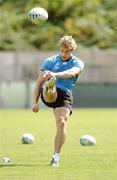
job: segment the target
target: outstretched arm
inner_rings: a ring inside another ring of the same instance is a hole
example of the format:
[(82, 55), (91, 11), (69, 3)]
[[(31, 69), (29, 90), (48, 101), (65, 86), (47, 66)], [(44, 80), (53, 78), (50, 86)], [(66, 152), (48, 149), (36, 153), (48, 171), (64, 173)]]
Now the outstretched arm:
[(73, 68), (60, 72), (54, 73), (50, 71), (49, 72), (47, 75), (48, 79), (52, 77), (53, 76), (57, 77), (58, 78), (71, 78), (75, 76), (80, 74), (81, 72), (81, 71), (80, 67), (73, 67)]
[(79, 67), (73, 67), (73, 68), (66, 70), (62, 72), (55, 73), (55, 76), (59, 78), (70, 78), (80, 74), (81, 70)]

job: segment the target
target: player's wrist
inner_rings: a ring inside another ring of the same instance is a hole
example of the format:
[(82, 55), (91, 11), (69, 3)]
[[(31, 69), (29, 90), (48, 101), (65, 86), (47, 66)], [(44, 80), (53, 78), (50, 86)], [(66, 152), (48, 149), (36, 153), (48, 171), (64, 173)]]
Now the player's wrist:
[(38, 103), (35, 103), (34, 101), (33, 106), (38, 106)]
[(54, 75), (57, 79), (58, 78), (62, 77), (62, 73), (58, 72), (60, 73), (54, 73)]

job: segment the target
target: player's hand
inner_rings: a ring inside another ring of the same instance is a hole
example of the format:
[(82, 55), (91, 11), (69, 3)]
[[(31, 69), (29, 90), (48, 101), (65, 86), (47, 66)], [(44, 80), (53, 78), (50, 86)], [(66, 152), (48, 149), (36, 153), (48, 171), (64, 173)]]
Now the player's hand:
[(36, 113), (37, 113), (39, 109), (39, 105), (38, 104), (34, 104), (32, 108), (32, 111)]
[(52, 71), (49, 71), (45, 72), (43, 76), (45, 80), (47, 80), (56, 75), (54, 74), (56, 73), (50, 72)]

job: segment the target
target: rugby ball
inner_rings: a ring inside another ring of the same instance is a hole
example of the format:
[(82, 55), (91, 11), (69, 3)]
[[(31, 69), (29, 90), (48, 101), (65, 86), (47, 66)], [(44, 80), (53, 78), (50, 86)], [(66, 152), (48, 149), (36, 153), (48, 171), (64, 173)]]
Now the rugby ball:
[(96, 144), (96, 140), (93, 136), (89, 135), (84, 135), (80, 137), (80, 144), (84, 146), (88, 146), (95, 145)]
[(28, 19), (29, 19), (33, 22), (35, 22), (33, 23), (40, 21), (38, 20), (43, 20), (44, 21), (48, 19), (48, 13), (44, 8), (40, 7), (36, 7), (32, 9), (28, 12)]
[(21, 140), (22, 144), (33, 144), (34, 142), (34, 136), (33, 135), (29, 133), (26, 133), (22, 135)]
[(7, 165), (8, 164), (12, 163), (11, 162), (11, 160), (7, 157), (3, 157), (2, 162)]

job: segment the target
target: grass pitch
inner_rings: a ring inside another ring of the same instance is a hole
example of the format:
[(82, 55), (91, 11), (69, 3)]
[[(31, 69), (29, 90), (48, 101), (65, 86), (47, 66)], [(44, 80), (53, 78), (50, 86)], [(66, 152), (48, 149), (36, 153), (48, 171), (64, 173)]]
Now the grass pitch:
[[(59, 167), (49, 167), (51, 157), (53, 150), (53, 146), (55, 131), (55, 127), (54, 116), (52, 110), (40, 110), (40, 113), (35, 114), (29, 110), (0, 110), (0, 180), (116, 180), (117, 178), (117, 113), (116, 109), (74, 109), (73, 113), (68, 122), (67, 131), (67, 138), (61, 153), (60, 158), (60, 163)], [(95, 146), (87, 147), (81, 146), (79, 142), (80, 136), (86, 134), (93, 135), (96, 139), (97, 143)], [(35, 140), (34, 144), (30, 145), (25, 145), (21, 143), (20, 139), (22, 134), (27, 132), (31, 133), (35, 136)], [(2, 156), (8, 156), (12, 161), (11, 165), (6, 165), (2, 164)]]

